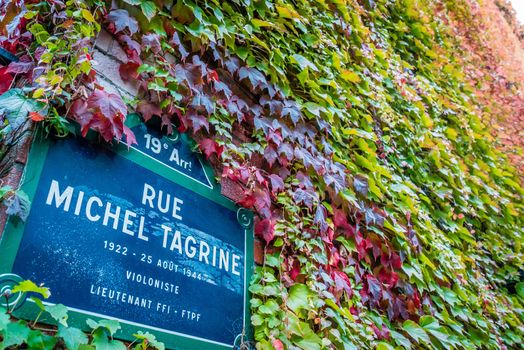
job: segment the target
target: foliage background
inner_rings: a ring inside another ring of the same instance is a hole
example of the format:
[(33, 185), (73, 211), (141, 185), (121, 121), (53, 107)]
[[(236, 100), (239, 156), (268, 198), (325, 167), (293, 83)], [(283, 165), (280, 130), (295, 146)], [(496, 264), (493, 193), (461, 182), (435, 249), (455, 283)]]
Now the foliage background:
[[(194, 1), (190, 0), (50, 1), (0, 1), (1, 46), (21, 59), (0, 69), (0, 112), (4, 121), (0, 134), (3, 147), (8, 148), (13, 134), (31, 120), (50, 134), (67, 135), (71, 118), (80, 124), (84, 135), (91, 127), (107, 142), (135, 137), (123, 124), (129, 106), (141, 113), (144, 119), (158, 118), (167, 133), (172, 123), (198, 140), (200, 149), (217, 168), (222, 179), (235, 183), (242, 195), (239, 203), (259, 214), (255, 232), (266, 243), (265, 265), (258, 267), (250, 288), (257, 349), (325, 349), (518, 348), (523, 341), (523, 194), (518, 173), (497, 146), (496, 131), (485, 124), (512, 126), (522, 121), (521, 79), (509, 73), (491, 35), (493, 26), (484, 15), (494, 3), (463, 0), (396, 0)], [(125, 48), (129, 60), (119, 68), (123, 78), (139, 80), (141, 95), (134, 101), (125, 101), (96, 84), (91, 48), (101, 26), (112, 32)], [(503, 130), (502, 147), (518, 167), (522, 140)], [(4, 189), (11, 215), (24, 215), (23, 197), (11, 189)]]

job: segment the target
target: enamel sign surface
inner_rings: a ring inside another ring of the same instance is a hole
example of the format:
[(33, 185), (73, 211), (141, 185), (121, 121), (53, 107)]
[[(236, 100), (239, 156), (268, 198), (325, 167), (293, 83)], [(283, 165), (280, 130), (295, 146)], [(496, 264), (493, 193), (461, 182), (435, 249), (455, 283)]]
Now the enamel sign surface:
[[(154, 334), (170, 348), (183, 349), (204, 349), (233, 348), (243, 334), (248, 335), (247, 285), (252, 267), (252, 214), (239, 208), (219, 194), (219, 189), (199, 155), (191, 151), (190, 144), (180, 136), (168, 138), (150, 131), (143, 125), (135, 125), (133, 129), (139, 144), (132, 147), (122, 145), (105, 148), (83, 139), (69, 138), (61, 140), (34, 142), (22, 186), (31, 198), (31, 208), (26, 223), (10, 221), (0, 243), (0, 273), (41, 283), (50, 288), (52, 295), (46, 302), (65, 304), (74, 315), (70, 319), (83, 329), (87, 318), (109, 318), (119, 320), (124, 328), (119, 337), (132, 340), (132, 334), (139, 330), (146, 330)], [(16, 313), (30, 319), (36, 308), (28, 299)]]

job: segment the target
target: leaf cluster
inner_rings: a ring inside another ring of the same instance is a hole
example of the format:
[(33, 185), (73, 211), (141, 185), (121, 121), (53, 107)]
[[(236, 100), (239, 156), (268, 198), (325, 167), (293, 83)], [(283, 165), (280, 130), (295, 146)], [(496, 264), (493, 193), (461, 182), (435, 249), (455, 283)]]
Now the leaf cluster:
[[(451, 15), (468, 16), (469, 3), (461, 0), (426, 0), (266, 1), (124, 0), (115, 8), (104, 4), (67, 2), (65, 16), (57, 21), (73, 20), (74, 35), (64, 37), (65, 45), (94, 35), (81, 27), (91, 19), (81, 10), (76, 18), (72, 7), (79, 6), (103, 21), (103, 25), (121, 44), (129, 59), (119, 68), (122, 78), (139, 82), (141, 98), (133, 103), (145, 120), (158, 119), (165, 133), (171, 133), (173, 126), (196, 137), (201, 151), (221, 170), (221, 177), (235, 184), (242, 195), (238, 203), (257, 212), (255, 233), (266, 243), (266, 264), (256, 270), (251, 289), (253, 322), (258, 349), (348, 349), (365, 348), (436, 349), (518, 348), (524, 337), (521, 286), (524, 194), (514, 170), (497, 148), (478, 114), (479, 104), (463, 73), (468, 62), (456, 59), (457, 42), (446, 22), (432, 16), (438, 10)], [(73, 106), (67, 114), (89, 128), (96, 128), (106, 141), (127, 134), (122, 126), (126, 107), (93, 83), (92, 69), (87, 67), (72, 80), (52, 69), (44, 89), (52, 106)], [(53, 9), (44, 8), (27, 27), (35, 55), (39, 46), (52, 51), (49, 31)], [(61, 96), (79, 82), (94, 88), (61, 101)], [(50, 65), (59, 65), (70, 58), (54, 53)], [(80, 52), (89, 55), (87, 43)], [(79, 66), (65, 63), (66, 70)]]
[[(139, 332), (135, 336), (135, 341), (128, 345), (113, 338), (121, 328), (119, 322), (115, 320), (96, 320), (88, 319), (83, 330), (68, 325), (68, 310), (63, 304), (44, 304), (41, 300), (49, 298), (51, 294), (48, 288), (42, 286), (38, 286), (32, 281), (26, 280), (21, 282), (13, 288), (12, 293), (29, 293), (31, 301), (38, 306), (40, 312), (34, 321), (30, 322), (15, 319), (11, 314), (11, 310), (0, 307), (0, 349), (17, 349), (24, 348), (46, 350), (66, 349), (73, 350), (92, 350), (96, 349), (113, 350), (124, 350), (128, 349), (139, 350), (165, 350), (164, 344), (156, 340), (155, 336), (149, 333)], [(57, 324), (57, 329), (50, 329), (42, 328), (38, 321)], [(91, 329), (90, 333), (84, 331)]]

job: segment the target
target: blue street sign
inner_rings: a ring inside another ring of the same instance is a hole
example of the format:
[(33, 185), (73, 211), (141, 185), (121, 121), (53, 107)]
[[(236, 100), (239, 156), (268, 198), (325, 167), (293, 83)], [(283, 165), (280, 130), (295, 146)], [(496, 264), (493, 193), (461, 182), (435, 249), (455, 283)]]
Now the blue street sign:
[(204, 166), (199, 158), (191, 149), (188, 140), (176, 132), (170, 136), (162, 135), (158, 130), (151, 128), (147, 128), (145, 124), (140, 124), (132, 128), (138, 143), (130, 147), (148, 156), (169, 168), (192, 179), (196, 182), (212, 189), (213, 185), (205, 171)]
[[(252, 266), (252, 235), (250, 213), (238, 209), (233, 203), (219, 195), (198, 155), (179, 139), (171, 140), (149, 131), (143, 125), (133, 128), (140, 144), (133, 149), (121, 145), (112, 149), (99, 146), (83, 139), (70, 138), (33, 145), (32, 157), (35, 167), (26, 173), (24, 185), (32, 198), (31, 210), (25, 225), (10, 223), (3, 235), (0, 250), (17, 245), (17, 252), (0, 261), (0, 273), (12, 273), (49, 287), (52, 293), (47, 302), (64, 304), (72, 311), (84, 316), (117, 319), (128, 326), (120, 336), (125, 339), (140, 329), (147, 329), (173, 348), (188, 349), (232, 348), (242, 334), (248, 332), (247, 285)], [(169, 160), (174, 151), (178, 149), (178, 161)], [(14, 237), (16, 231), (23, 232), (18, 238)]]

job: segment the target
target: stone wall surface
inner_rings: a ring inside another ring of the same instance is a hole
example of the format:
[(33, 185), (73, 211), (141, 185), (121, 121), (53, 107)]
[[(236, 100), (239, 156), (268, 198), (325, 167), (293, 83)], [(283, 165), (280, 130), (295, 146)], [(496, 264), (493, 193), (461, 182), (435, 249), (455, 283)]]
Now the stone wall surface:
[[(7, 152), (0, 163), (0, 187), (9, 186), (10, 188), (15, 189), (19, 187), (21, 183), (24, 169), (27, 163), (30, 148), (33, 137), (33, 125), (29, 121), (24, 124), (6, 140)], [(8, 218), (5, 205), (0, 204), (0, 238), (1, 238)]]

